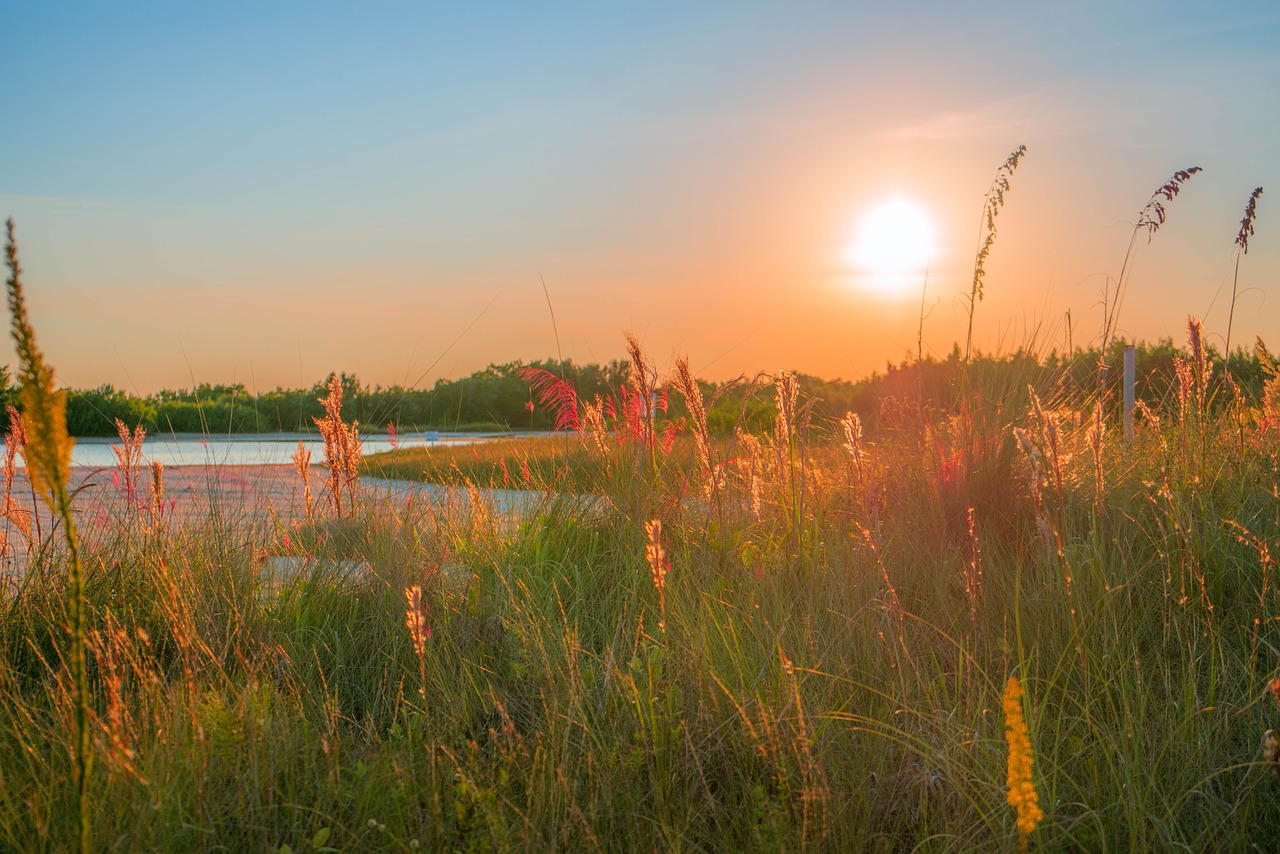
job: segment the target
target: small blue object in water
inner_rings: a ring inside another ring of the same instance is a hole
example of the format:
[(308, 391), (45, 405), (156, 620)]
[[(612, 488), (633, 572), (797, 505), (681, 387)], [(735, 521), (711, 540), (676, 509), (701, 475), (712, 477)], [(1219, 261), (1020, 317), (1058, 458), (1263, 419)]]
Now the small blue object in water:
[(439, 442), (440, 436), (437, 431), (428, 431), (425, 435), (425, 441), (428, 443), (435, 443)]

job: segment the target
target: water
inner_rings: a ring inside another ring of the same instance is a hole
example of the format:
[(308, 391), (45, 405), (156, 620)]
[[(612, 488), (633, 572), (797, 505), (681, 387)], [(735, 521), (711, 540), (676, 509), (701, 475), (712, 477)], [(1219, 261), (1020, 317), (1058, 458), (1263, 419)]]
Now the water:
[[(143, 465), (157, 459), (166, 466), (193, 465), (245, 465), (290, 464), (300, 442), (311, 452), (313, 465), (323, 461), (323, 441), (314, 435), (273, 433), (209, 436), (187, 435), (147, 436), (143, 444), (141, 460)], [(72, 454), (72, 465), (94, 468), (110, 468), (118, 463), (110, 445), (119, 445), (119, 439), (99, 438), (77, 438)], [(402, 433), (395, 438), (398, 448), (423, 447), (443, 447), (476, 443), (492, 439), (495, 434), (445, 434), (432, 431), (417, 433)], [(362, 435), (362, 450), (365, 455), (393, 449), (392, 438), (386, 434)]]

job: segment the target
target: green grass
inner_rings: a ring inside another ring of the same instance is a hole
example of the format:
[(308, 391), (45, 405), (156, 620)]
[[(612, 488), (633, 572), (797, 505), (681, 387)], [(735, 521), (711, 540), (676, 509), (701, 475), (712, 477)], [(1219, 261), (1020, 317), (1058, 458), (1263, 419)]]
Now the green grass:
[[(371, 476), (448, 485), (472, 485), (484, 488), (542, 490), (550, 488), (562, 493), (579, 494), (600, 494), (608, 492), (619, 475), (628, 475), (595, 448), (589, 447), (575, 433), (532, 438), (491, 440), (472, 444), (406, 448), (369, 455), (362, 459), (361, 473)], [(674, 465), (688, 462), (692, 453), (688, 439), (677, 439), (670, 453), (664, 456)]]
[(472, 444), (406, 448), (369, 455), (362, 459), (361, 473), (378, 477), (453, 485), (469, 483), (486, 488), (536, 488), (556, 481), (558, 477), (570, 477), (585, 489), (592, 474), (602, 472), (604, 467), (593, 464), (576, 436), (546, 436), (526, 439), (496, 439)]

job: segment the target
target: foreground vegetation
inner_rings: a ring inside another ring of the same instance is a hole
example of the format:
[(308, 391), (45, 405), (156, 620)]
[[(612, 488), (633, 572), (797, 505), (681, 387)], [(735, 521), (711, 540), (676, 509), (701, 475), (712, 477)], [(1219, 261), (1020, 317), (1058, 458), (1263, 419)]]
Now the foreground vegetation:
[[(487, 470), (448, 466), (463, 482), (511, 482), (546, 495), (518, 525), (473, 508), (370, 502), (293, 525), (225, 511), (181, 530), (138, 509), (85, 534), (93, 842), (97, 847), (385, 850), (619, 849), (1007, 849), (1020, 838), (1007, 800), (1006, 679), (1018, 677), (1041, 819), (1030, 842), (1077, 849), (1265, 846), (1280, 818), (1275, 779), (1258, 742), (1280, 717), (1272, 694), (1280, 607), (1269, 544), (1280, 533), (1275, 423), (1256, 400), (1210, 400), (1231, 393), (1192, 352), (1165, 408), (1142, 415), (1130, 444), (1112, 419), (1035, 400), (1016, 412), (982, 392), (960, 413), (907, 399), (870, 439), (851, 417), (827, 440), (811, 421), (806, 394), (788, 374), (757, 390), (779, 413), (769, 430), (717, 444), (699, 427), (697, 387), (675, 375), (693, 415), (685, 433), (665, 440), (661, 420), (575, 401), (581, 433), (528, 445), (456, 450)], [(0, 645), (0, 690), (10, 711), (0, 735), (0, 837), (7, 848), (64, 849), (75, 839), (73, 698), (66, 671), (66, 560), (49, 541), (32, 544), (33, 571), (6, 607)], [(281, 585), (263, 579), (262, 554), (302, 557), (309, 570)], [(628, 399), (644, 401), (657, 376), (636, 346)], [(556, 501), (568, 472), (603, 501), (589, 509)]]
[[(682, 359), (663, 377), (629, 337), (629, 362), (609, 391), (592, 394), (547, 368), (521, 374), (548, 419), (571, 434), (532, 443), (371, 458), (366, 471), (456, 482), (471, 489), (467, 503), (379, 499), (358, 489), (359, 443), (338, 376), (325, 385), (316, 423), (325, 440), (329, 480), (301, 519), (216, 503), (205, 519), (183, 525), (165, 516), (157, 467), (153, 501), (134, 502), (141, 433), (122, 447), (120, 479), (131, 499), (87, 526), (69, 508), (67, 405), (34, 341), (11, 239), (9, 301), (21, 365), (23, 412), (11, 412), (3, 492), (4, 560), (26, 571), (4, 602), (0, 634), (0, 845), (17, 850), (682, 850), (1271, 849), (1280, 823), (1280, 598), (1271, 546), (1280, 532), (1280, 369), (1259, 341), (1254, 376), (1214, 358), (1195, 319), (1165, 378), (1148, 372), (1130, 437), (1115, 408), (1115, 371), (1076, 376), (1077, 363), (1013, 358), (998, 372), (967, 356), (936, 386), (924, 361), (905, 385), (884, 384), (872, 419), (822, 405), (793, 373), (762, 376), (710, 397)], [(58, 523), (39, 527), (14, 493), (17, 452)], [(536, 499), (518, 518), (495, 514), (480, 486), (526, 488)], [(1151, 199), (1152, 234), (1180, 183), (1200, 170), (1182, 170)], [(995, 238), (992, 195), (968, 310), (980, 301), (982, 264)], [(1012, 155), (992, 190), (1008, 190)], [(1117, 312), (1124, 270), (1108, 297)]]

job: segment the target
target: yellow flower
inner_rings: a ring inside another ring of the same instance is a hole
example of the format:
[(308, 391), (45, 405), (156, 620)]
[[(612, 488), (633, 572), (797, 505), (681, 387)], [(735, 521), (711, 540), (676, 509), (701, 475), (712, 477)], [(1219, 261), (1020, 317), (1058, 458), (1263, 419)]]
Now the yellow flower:
[(1025, 851), (1031, 834), (1043, 816), (1032, 778), (1033, 757), (1028, 728), (1022, 710), (1023, 691), (1017, 677), (1009, 677), (1003, 697), (1003, 706), (1008, 747), (1007, 784), (1008, 791), (1007, 800), (1017, 813), (1017, 827), (1020, 839), (1020, 850)]

